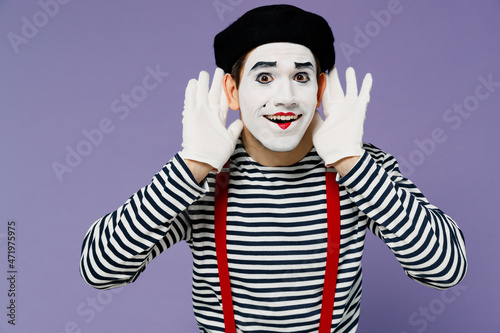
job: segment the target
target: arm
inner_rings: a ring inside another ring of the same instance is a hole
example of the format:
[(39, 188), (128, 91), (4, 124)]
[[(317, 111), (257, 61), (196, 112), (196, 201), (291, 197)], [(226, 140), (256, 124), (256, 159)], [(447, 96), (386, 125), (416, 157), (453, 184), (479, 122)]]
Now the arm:
[(209, 91), (209, 73), (201, 72), (198, 80), (190, 80), (186, 89), (183, 116), (183, 150), (177, 155), (155, 176), (150, 184), (137, 192), (121, 208), (97, 221), (88, 231), (83, 244), (80, 265), (81, 274), (85, 281), (96, 288), (108, 288), (115, 287), (134, 281), (152, 259), (164, 250), (179, 241), (189, 239), (191, 230), (187, 212), (189, 206), (204, 195), (205, 191), (200, 185), (212, 169), (220, 169), (233, 152), (242, 126), (241, 120), (235, 121), (226, 129), (225, 124), (228, 110), (227, 101), (222, 94), (222, 80), (225, 73), (217, 68)]
[(325, 121), (317, 114), (314, 119), (313, 128), (313, 139), (316, 149), (327, 165), (334, 165), (341, 177), (337, 180), (345, 187), (351, 198), (361, 212), (360, 218), (369, 218), (368, 227), (389, 246), (409, 276), (423, 284), (439, 288), (444, 288), (452, 286), (459, 282), (465, 275), (467, 268), (463, 235), (453, 220), (437, 208), (431, 205), (415, 185), (400, 174), (396, 161), (393, 157), (370, 145), (362, 145), (363, 126), (373, 78), (368, 73), (365, 77), (358, 95), (355, 73), (351, 67), (346, 70), (346, 91), (345, 96), (335, 69), (327, 75), (327, 86), (322, 99)]
[(134, 281), (145, 268), (148, 263), (160, 253), (180, 240), (185, 240), (189, 238), (191, 229), (186, 212), (187, 207), (204, 195), (205, 191), (196, 181), (180, 156), (177, 155), (155, 175), (151, 183), (138, 191), (120, 207), (112, 213), (106, 215), (94, 223), (87, 233), (83, 243), (80, 264), (80, 271), (82, 276), (87, 283), (94, 287), (102, 289), (117, 287)]
[(395, 255), (409, 277), (425, 285), (437, 288), (446, 288), (454, 286), (464, 278), (467, 268), (465, 245), (463, 234), (454, 221), (435, 206), (431, 205), (417, 187), (410, 181), (400, 174), (396, 160), (390, 155), (371, 145), (364, 145), (365, 152), (360, 159), (349, 172), (338, 180), (339, 184), (345, 186), (350, 197), (363, 214), (369, 218), (368, 226), (376, 236), (383, 240)]

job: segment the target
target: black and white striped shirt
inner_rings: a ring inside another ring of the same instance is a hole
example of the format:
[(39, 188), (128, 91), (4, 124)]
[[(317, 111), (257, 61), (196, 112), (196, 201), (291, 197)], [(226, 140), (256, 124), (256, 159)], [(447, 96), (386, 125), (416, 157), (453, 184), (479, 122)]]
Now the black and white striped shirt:
[[(302, 333), (318, 331), (326, 257), (326, 192), (324, 163), (314, 150), (293, 166), (281, 167), (263, 167), (249, 157), (240, 141), (231, 159), (227, 220), (227, 238), (228, 260), (237, 332), (285, 332)], [(395, 159), (372, 145), (364, 145), (365, 153), (350, 172), (337, 180), (339, 184), (341, 213), (341, 238), (338, 273), (331, 332), (355, 332), (358, 322), (361, 292), (361, 260), (367, 228), (387, 244), (410, 277), (425, 285), (445, 289), (456, 284), (464, 277), (467, 267), (463, 235), (454, 221), (428, 202), (415, 185), (401, 175)], [(210, 173), (203, 187), (196, 182), (181, 157), (177, 154), (153, 179), (151, 183), (137, 192), (121, 207), (97, 221), (88, 231), (82, 248), (81, 273), (87, 283), (101, 289), (117, 287), (134, 281), (152, 259), (177, 242), (184, 240), (190, 245), (193, 257), (193, 301), (195, 316), (201, 332), (224, 332), (223, 318), (215, 248), (213, 221), (215, 174)]]

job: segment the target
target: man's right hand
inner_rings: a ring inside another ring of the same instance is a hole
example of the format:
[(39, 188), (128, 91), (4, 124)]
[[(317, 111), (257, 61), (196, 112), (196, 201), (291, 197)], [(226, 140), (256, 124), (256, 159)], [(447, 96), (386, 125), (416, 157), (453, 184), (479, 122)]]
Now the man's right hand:
[[(220, 171), (233, 152), (238, 138), (243, 128), (243, 123), (238, 119), (233, 122), (228, 128), (225, 127), (228, 111), (228, 103), (222, 88), (222, 84), (224, 73), (222, 69), (217, 68), (215, 72), (210, 90), (209, 89), (209, 74), (204, 71), (200, 72), (198, 80), (192, 78), (186, 87), (183, 116), (183, 141), (182, 145), (183, 149), (180, 154), (183, 159), (187, 161), (189, 160), (210, 166), (218, 171)], [(188, 163), (190, 170), (193, 163)]]

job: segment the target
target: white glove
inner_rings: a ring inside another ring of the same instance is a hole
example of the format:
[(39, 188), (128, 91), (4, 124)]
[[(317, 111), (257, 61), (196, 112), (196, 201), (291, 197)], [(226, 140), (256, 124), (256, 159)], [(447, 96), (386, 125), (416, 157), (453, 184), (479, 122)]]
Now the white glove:
[(346, 92), (345, 96), (339, 80), (337, 69), (335, 67), (330, 73), (326, 74), (327, 84), (322, 100), (322, 104), (325, 117), (324, 122), (317, 111), (313, 121), (313, 142), (316, 149), (321, 158), (325, 161), (325, 165), (330, 165), (346, 157), (353, 156), (361, 156), (363, 153), (362, 145), (363, 127), (366, 111), (370, 98), (369, 94), (372, 86), (372, 76), (368, 73), (364, 78), (359, 96), (357, 86), (354, 68), (350, 67), (346, 70)]
[(200, 72), (198, 80), (191, 79), (186, 87), (183, 116), (183, 141), (182, 145), (183, 149), (180, 154), (182, 158), (196, 161), (206, 163), (219, 171), (230, 157), (234, 150), (238, 138), (242, 130), (243, 126), (241, 120), (235, 120), (227, 129), (225, 128), (228, 111), (228, 104), (227, 99), (222, 88), (222, 84), (224, 73), (222, 69), (217, 68), (214, 74), (212, 85), (209, 92), (209, 74), (204, 71)]

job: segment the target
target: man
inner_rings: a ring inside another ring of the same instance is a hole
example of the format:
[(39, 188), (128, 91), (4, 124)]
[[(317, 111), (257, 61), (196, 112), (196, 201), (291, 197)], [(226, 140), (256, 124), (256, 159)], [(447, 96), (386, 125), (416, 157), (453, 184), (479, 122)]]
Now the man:
[[(410, 277), (425, 285), (440, 288), (452, 287), (464, 277), (467, 266), (463, 236), (453, 220), (427, 201), (420, 191), (400, 174), (396, 161), (390, 155), (371, 145), (362, 143), (363, 124), (372, 80), (370, 74), (366, 75), (358, 95), (354, 69), (346, 70), (346, 92), (344, 96), (334, 64), (333, 36), (327, 22), (319, 16), (288, 5), (273, 5), (251, 10), (215, 37), (214, 45), (217, 68), (210, 89), (208, 73), (203, 72), (187, 85), (183, 117), (183, 150), (157, 173), (150, 184), (137, 192), (120, 208), (98, 220), (89, 230), (82, 249), (81, 272), (86, 282), (97, 288), (117, 287), (134, 281), (154, 257), (177, 242), (185, 240), (193, 252), (193, 303), (196, 320), (202, 332), (355, 332), (358, 322), (361, 291), (361, 258), (367, 228), (387, 244)], [(228, 107), (240, 111), (240, 119), (225, 127)], [(322, 103), (325, 116), (324, 121), (315, 109)]]

